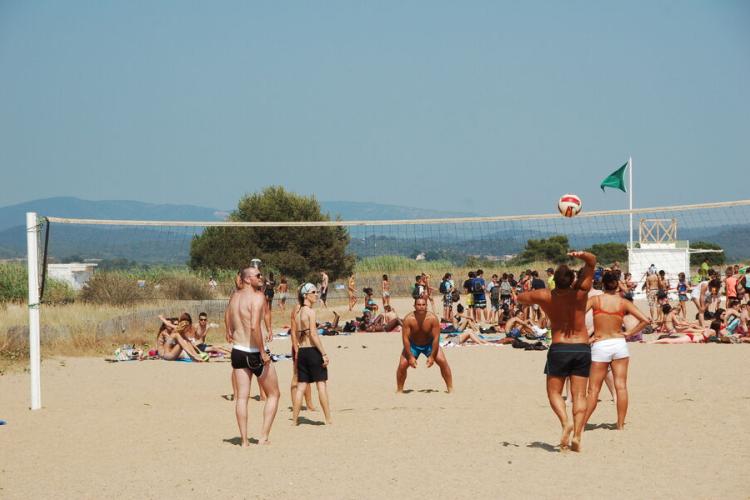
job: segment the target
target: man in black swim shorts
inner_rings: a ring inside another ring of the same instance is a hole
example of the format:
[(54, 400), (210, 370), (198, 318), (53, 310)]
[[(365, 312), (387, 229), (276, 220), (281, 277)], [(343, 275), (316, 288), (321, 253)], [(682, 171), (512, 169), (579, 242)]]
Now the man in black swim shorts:
[[(555, 289), (544, 288), (522, 293), (517, 298), (519, 303), (527, 305), (538, 304), (549, 317), (552, 331), (552, 344), (547, 355), (547, 361), (544, 372), (547, 376), (547, 393), (551, 407), (560, 420), (563, 431), (560, 446), (562, 450), (569, 447), (574, 451), (581, 451), (581, 439), (585, 421), (586, 405), (586, 393), (591, 362), (591, 354), (585, 318), (588, 293), (592, 286), (596, 259), (595, 255), (587, 252), (569, 252), (569, 256), (583, 260), (585, 264), (578, 273), (578, 278), (574, 283), (574, 272), (565, 265), (560, 265), (554, 272)], [(568, 419), (565, 403), (562, 397), (565, 381), (569, 376), (573, 403), (573, 423)]]
[(262, 274), (257, 267), (249, 267), (241, 270), (238, 276), (238, 289), (230, 298), (225, 316), (228, 340), (232, 341), (231, 361), (236, 391), (235, 411), (240, 432), (241, 446), (246, 448), (249, 444), (247, 434), (247, 408), (252, 377), (257, 377), (261, 389), (266, 394), (259, 444), (269, 444), (268, 437), (278, 408), (279, 392), (277, 374), (266, 349), (261, 324), (271, 325), (268, 316), (268, 305), (262, 290), (264, 282)]

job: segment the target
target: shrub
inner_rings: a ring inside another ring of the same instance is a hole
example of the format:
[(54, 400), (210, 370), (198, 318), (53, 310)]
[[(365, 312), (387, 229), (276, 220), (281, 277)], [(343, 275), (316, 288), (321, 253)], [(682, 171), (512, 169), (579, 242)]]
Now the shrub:
[(95, 272), (83, 289), (81, 293), (81, 299), (85, 302), (100, 304), (125, 305), (147, 298), (144, 288), (139, 287), (137, 281), (130, 276), (124, 273), (114, 272)]

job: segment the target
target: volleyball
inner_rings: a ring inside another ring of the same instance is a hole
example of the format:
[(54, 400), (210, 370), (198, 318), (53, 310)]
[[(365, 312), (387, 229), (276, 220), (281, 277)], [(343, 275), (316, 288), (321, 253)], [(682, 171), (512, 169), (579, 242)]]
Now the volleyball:
[(576, 195), (572, 194), (565, 194), (558, 200), (558, 209), (561, 215), (568, 217), (573, 217), (580, 213), (582, 206), (582, 202), (580, 198)]

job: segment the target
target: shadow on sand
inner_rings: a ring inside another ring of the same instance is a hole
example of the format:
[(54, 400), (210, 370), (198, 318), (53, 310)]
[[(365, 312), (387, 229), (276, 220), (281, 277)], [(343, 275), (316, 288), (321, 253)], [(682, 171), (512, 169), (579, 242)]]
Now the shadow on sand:
[(307, 425), (322, 426), (326, 424), (322, 421), (317, 421), (311, 420), (303, 416), (299, 416), (298, 419), (298, 424), (301, 425)]
[(559, 453), (560, 451), (559, 447), (551, 444), (538, 441), (527, 444), (527, 448), (535, 448), (544, 450), (551, 453)]
[[(228, 443), (235, 446), (240, 446), (241, 444), (241, 438), (238, 436), (231, 438), (227, 439), (223, 439), (223, 442)], [(257, 444), (260, 442), (255, 438), (249, 438), (248, 440), (250, 444)]]
[(586, 424), (585, 429), (583, 430), (587, 431), (603, 429), (608, 430), (617, 430), (617, 428), (616, 424), (610, 423), (601, 423), (599, 424)]

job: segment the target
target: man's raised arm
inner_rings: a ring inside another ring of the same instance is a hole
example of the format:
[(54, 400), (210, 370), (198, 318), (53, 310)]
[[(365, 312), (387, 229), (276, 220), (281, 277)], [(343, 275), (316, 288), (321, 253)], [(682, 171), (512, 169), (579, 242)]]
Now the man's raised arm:
[(577, 281), (573, 287), (577, 289), (587, 292), (592, 289), (594, 272), (596, 264), (596, 256), (590, 252), (578, 251), (574, 251), (567, 254), (570, 256), (584, 261), (584, 265), (579, 272)]
[(546, 289), (538, 289), (520, 293), (516, 297), (517, 303), (525, 305), (540, 304), (546, 301), (549, 297), (549, 290), (545, 288)]

